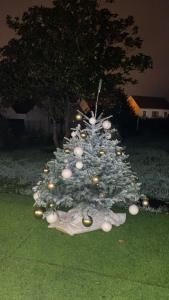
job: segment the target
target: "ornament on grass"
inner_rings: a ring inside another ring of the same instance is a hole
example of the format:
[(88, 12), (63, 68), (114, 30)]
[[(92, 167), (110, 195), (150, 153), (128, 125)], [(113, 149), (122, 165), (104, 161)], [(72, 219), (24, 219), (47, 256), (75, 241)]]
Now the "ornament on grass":
[(62, 177), (65, 179), (69, 179), (72, 175), (72, 171), (70, 169), (66, 168), (63, 170), (62, 171)]
[(111, 122), (107, 120), (105, 120), (104, 122), (103, 120), (102, 126), (103, 128), (108, 130), (109, 129), (111, 128)]
[(71, 153), (70, 152), (70, 149), (68, 148), (64, 148), (64, 152), (67, 154)]
[(82, 116), (79, 112), (78, 114), (76, 114), (75, 118), (77, 121), (81, 121), (82, 120)]
[(42, 219), (45, 209), (42, 207), (35, 207), (34, 210), (34, 216), (38, 219)]
[(96, 175), (95, 175), (91, 177), (92, 183), (94, 184), (98, 184), (100, 180), (100, 176)]
[(106, 150), (104, 149), (100, 149), (99, 152), (99, 156), (102, 156), (106, 154)]
[(79, 157), (83, 155), (83, 149), (80, 147), (78, 146), (74, 148), (74, 154)]
[(130, 205), (129, 208), (129, 213), (132, 215), (137, 215), (139, 211), (139, 209), (137, 205), (133, 204), (134, 205)]
[(96, 123), (96, 118), (95, 117), (91, 117), (89, 120), (89, 122), (91, 125), (95, 125)]
[(44, 173), (47, 174), (49, 173), (49, 167), (47, 166), (45, 166), (43, 170)]
[(53, 190), (55, 188), (55, 184), (51, 182), (48, 183), (48, 188), (49, 190)]
[(77, 161), (76, 164), (76, 168), (78, 169), (82, 169), (83, 168), (83, 164), (82, 161)]
[(82, 223), (85, 227), (89, 227), (93, 224), (93, 220), (91, 216), (87, 215), (89, 216), (84, 217), (83, 216)]
[(88, 134), (86, 133), (88, 132), (82, 132), (81, 131), (80, 136), (82, 139), (86, 139)]
[(39, 192), (35, 192), (33, 195), (34, 200), (36, 201), (40, 199), (40, 193)]
[(108, 222), (104, 222), (101, 226), (101, 228), (104, 232), (108, 232), (111, 231), (112, 227), (112, 224)]
[(149, 200), (146, 196), (144, 199), (143, 197), (142, 204), (144, 207), (148, 207), (149, 205)]
[(58, 217), (56, 212), (53, 212), (51, 213), (46, 216), (46, 221), (50, 224), (55, 223), (57, 221)]

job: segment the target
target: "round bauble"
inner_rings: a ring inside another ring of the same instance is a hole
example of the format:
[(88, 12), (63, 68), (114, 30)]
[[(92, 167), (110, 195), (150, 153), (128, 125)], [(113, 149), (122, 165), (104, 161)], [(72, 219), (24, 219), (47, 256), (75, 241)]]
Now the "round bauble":
[(46, 221), (50, 224), (51, 224), (56, 222), (58, 218), (57, 213), (53, 212), (51, 213), (46, 216)]
[(49, 173), (49, 167), (47, 166), (45, 166), (43, 170), (44, 173), (47, 174)]
[(82, 169), (83, 168), (83, 164), (82, 161), (77, 161), (76, 164), (76, 168), (78, 169)]
[(71, 178), (72, 174), (72, 171), (70, 169), (66, 168), (63, 170), (62, 169), (62, 174), (61, 174), (64, 179), (68, 179)]
[(81, 121), (82, 120), (82, 116), (79, 112), (78, 114), (76, 114), (75, 118), (77, 121)]
[(56, 207), (56, 203), (51, 201), (52, 202), (48, 202), (46, 206), (47, 208), (51, 209), (55, 209)]
[(95, 125), (96, 123), (96, 118), (95, 117), (91, 117), (89, 120), (89, 122), (91, 125)]
[(104, 149), (100, 149), (99, 152), (99, 156), (102, 156), (106, 154), (106, 150)]
[(83, 217), (82, 222), (82, 223), (85, 227), (89, 227), (93, 224), (93, 220), (91, 216), (85, 216), (87, 217)]
[(68, 159), (64, 159), (64, 163), (67, 164), (68, 163)]
[(112, 224), (108, 222), (104, 222), (101, 226), (101, 228), (104, 232), (108, 232), (111, 231), (112, 227)]
[(98, 184), (100, 180), (100, 177), (97, 175), (95, 175), (91, 177), (91, 180), (93, 184)]
[(45, 209), (42, 207), (35, 207), (34, 210), (34, 216), (38, 219), (42, 219), (43, 217), (43, 216)]
[(133, 204), (129, 206), (129, 213), (132, 215), (137, 215), (139, 211), (139, 209), (137, 205)]
[(53, 190), (55, 188), (55, 184), (51, 182), (48, 183), (48, 188), (49, 190)]
[(83, 155), (83, 149), (80, 147), (78, 146), (74, 148), (74, 154), (79, 157)]
[(107, 130), (111, 128), (111, 122), (107, 120), (105, 120), (104, 122), (103, 120), (102, 127)]
[(87, 133), (86, 132), (82, 132), (81, 131), (80, 136), (82, 139), (86, 139), (87, 137)]
[(70, 152), (70, 149), (68, 148), (64, 148), (64, 152), (67, 154), (71, 153)]
[(104, 199), (107, 195), (107, 193), (106, 192), (102, 192), (99, 194), (99, 198)]
[(116, 149), (116, 155), (119, 156), (123, 155), (124, 151), (123, 153), (123, 149)]
[(39, 192), (35, 192), (33, 195), (34, 200), (36, 201), (40, 199), (40, 193)]
[(145, 207), (148, 207), (149, 205), (149, 200), (146, 196), (142, 201), (142, 205)]

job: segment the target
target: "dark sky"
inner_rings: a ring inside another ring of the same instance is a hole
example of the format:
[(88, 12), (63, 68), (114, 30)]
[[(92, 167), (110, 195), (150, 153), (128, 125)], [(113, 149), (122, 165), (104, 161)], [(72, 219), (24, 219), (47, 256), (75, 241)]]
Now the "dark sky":
[[(154, 62), (154, 66), (153, 70), (147, 71), (143, 74), (134, 74), (139, 79), (139, 83), (135, 86), (130, 86), (126, 87), (126, 91), (130, 94), (150, 96), (163, 96), (169, 98), (169, 0), (116, 0), (113, 6), (113, 12), (118, 12), (121, 16), (134, 15), (136, 22), (140, 29), (140, 35), (144, 42), (142, 49), (145, 53), (151, 55)], [(40, 5), (42, 4), (47, 6), (51, 4), (52, 0), (0, 0), (0, 46), (4, 45), (13, 36), (13, 32), (6, 27), (5, 20), (5, 16), (8, 14), (15, 16), (19, 16), (29, 7), (35, 5)]]

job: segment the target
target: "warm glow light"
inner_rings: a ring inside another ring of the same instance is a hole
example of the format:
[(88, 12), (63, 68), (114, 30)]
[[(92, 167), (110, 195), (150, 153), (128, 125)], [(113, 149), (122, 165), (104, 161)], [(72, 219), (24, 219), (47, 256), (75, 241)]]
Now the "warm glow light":
[(136, 115), (140, 117), (141, 115), (141, 109), (140, 108), (132, 96), (129, 96), (128, 99), (129, 104), (132, 109)]

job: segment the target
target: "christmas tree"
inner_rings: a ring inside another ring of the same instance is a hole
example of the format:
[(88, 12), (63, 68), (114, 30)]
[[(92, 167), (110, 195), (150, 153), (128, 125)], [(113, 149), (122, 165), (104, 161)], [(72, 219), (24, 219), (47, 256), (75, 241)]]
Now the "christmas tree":
[[(113, 128), (109, 117), (104, 118), (102, 114), (97, 117), (97, 106), (94, 114), (92, 111), (89, 117), (80, 112), (75, 116), (78, 123), (76, 127), (72, 128), (71, 139), (66, 138), (62, 149), (58, 149), (54, 152), (55, 158), (47, 163), (44, 169), (43, 179), (34, 187), (35, 211), (35, 215), (38, 217), (44, 216), (49, 224), (49, 227), (58, 229), (72, 235), (83, 232), (95, 230), (100, 228), (105, 231), (111, 231), (112, 225), (118, 226), (125, 222), (126, 214), (120, 214), (112, 212), (112, 205), (122, 202), (129, 206), (129, 210), (132, 215), (137, 214), (138, 208), (135, 204), (139, 198), (140, 183), (138, 183), (136, 175), (132, 172), (130, 164), (127, 160), (128, 156), (125, 154), (124, 149), (117, 138), (117, 130)], [(68, 207), (68, 211), (60, 210), (64, 207)]]

